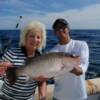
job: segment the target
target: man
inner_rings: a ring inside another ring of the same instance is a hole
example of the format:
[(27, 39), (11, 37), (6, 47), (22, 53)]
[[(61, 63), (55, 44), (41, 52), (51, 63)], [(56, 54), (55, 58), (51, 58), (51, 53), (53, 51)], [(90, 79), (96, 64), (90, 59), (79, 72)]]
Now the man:
[(70, 30), (68, 22), (64, 19), (60, 18), (61, 19), (58, 19), (54, 22), (53, 27), (56, 37), (57, 36), (59, 40), (58, 44), (49, 52), (65, 52), (71, 54), (75, 56), (79, 56), (80, 58), (80, 65), (73, 68), (73, 70), (71, 70), (68, 74), (67, 72), (64, 74), (56, 78), (55, 77), (55, 82), (54, 95), (53, 100), (85, 100), (87, 97), (85, 82), (85, 72), (87, 71), (89, 60), (89, 51), (87, 43), (84, 41), (82, 41), (71, 39), (70, 34)]

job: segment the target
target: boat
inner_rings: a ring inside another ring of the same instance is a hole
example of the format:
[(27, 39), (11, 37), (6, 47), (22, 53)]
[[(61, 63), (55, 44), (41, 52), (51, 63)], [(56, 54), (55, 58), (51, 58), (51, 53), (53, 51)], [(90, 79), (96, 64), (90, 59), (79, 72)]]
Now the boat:
[[(95, 79), (90, 79), (86, 80), (86, 85), (88, 97), (86, 100), (100, 100), (100, 78), (93, 78)], [(53, 93), (54, 85), (55, 84), (51, 84), (47, 86), (47, 93), (46, 100), (52, 100)], [(35, 99), (38, 100), (38, 91), (37, 93), (38, 89), (37, 89), (35, 96)], [(66, 99), (67, 99), (67, 98), (66, 97)], [(63, 100), (63, 99), (62, 98), (62, 100)]]
[[(88, 97), (86, 100), (100, 100), (100, 78), (93, 78), (95, 79), (90, 79), (86, 80), (86, 85)], [(46, 100), (52, 100), (53, 94), (54, 84), (51, 84), (47, 86), (47, 93)], [(0, 83), (0, 94), (2, 94), (1, 89), (3, 83), (2, 78), (1, 76)], [(38, 89), (37, 87), (35, 94), (35, 100), (38, 100)], [(30, 100), (30, 99), (29, 98), (29, 100)], [(62, 98), (62, 100), (63, 100), (63, 99)]]

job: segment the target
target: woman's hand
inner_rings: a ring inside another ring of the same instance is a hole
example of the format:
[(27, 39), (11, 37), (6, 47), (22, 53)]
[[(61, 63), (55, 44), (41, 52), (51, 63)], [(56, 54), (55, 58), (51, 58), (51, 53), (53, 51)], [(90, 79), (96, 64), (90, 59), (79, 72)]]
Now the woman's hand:
[(8, 61), (1, 61), (0, 64), (0, 75), (1, 75), (5, 74), (5, 70), (6, 71), (8, 67), (12, 67), (12, 63)]
[(12, 65), (12, 63), (8, 61), (3, 61), (1, 62), (0, 63), (0, 67), (11, 67)]

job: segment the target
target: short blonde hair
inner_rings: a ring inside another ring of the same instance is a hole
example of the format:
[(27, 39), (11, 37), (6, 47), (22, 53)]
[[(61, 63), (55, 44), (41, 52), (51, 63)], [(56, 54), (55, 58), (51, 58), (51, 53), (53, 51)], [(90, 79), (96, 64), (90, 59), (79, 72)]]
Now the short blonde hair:
[[(45, 25), (42, 23), (38, 21), (33, 21), (31, 22), (22, 30), (20, 34), (20, 38), (19, 45), (21, 46), (25, 46), (25, 38), (29, 30), (33, 29), (36, 30), (37, 29), (41, 31), (42, 33), (42, 41), (38, 49), (40, 52), (46, 45), (46, 32)], [(33, 34), (34, 34), (34, 33), (33, 32)]]

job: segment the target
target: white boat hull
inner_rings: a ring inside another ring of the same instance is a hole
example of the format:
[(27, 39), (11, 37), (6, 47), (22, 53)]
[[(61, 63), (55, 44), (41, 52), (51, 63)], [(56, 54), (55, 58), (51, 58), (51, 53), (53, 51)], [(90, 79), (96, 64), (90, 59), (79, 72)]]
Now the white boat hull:
[[(99, 83), (100, 83), (100, 78), (97, 78), (97, 79), (91, 79), (86, 81), (86, 84), (87, 84), (87, 93), (88, 93), (88, 98), (86, 100), (100, 100), (100, 84)], [(46, 98), (47, 98), (46, 100), (52, 100), (52, 96), (53, 96), (54, 83), (53, 85), (49, 85), (47, 86), (47, 97)], [(0, 80), (0, 94), (2, 94), (2, 92), (1, 92), (1, 87), (2, 87), (3, 81), (2, 80)], [(38, 91), (38, 89), (36, 90), (35, 97), (36, 100), (38, 100), (38, 92), (37, 91)], [(95, 83), (95, 85), (93, 84), (92, 83)], [(91, 83), (91, 82), (93, 82)], [(89, 81), (89, 82), (88, 81)], [(91, 84), (90, 84), (91, 83)], [(96, 90), (97, 89), (97, 90)], [(91, 92), (92, 91), (92, 92)]]

